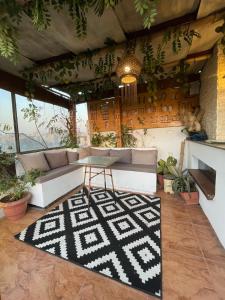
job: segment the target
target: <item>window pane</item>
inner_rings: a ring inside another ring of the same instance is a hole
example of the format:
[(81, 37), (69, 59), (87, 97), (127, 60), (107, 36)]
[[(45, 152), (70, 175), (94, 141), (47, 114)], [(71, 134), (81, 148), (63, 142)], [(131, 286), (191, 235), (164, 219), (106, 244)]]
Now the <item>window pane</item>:
[(15, 139), (14, 129), (13, 120), (12, 106), (11, 97), (11, 93), (5, 90), (1, 89), (0, 90), (0, 152), (16, 152)]
[(88, 116), (87, 107), (87, 103), (82, 103), (84, 104), (77, 104), (76, 106), (76, 110), (77, 128), (77, 132), (78, 142), (80, 147), (85, 147), (89, 145), (90, 145), (90, 139), (88, 127)]
[[(57, 134), (49, 129), (47, 126), (50, 120), (55, 116), (68, 115), (68, 111), (64, 108), (40, 101), (34, 99), (33, 103), (37, 109), (36, 112), (39, 116), (37, 118), (33, 118), (30, 114), (26, 115), (28, 111), (30, 105), (32, 105), (32, 102), (28, 101), (26, 97), (16, 95), (17, 110), (18, 118), (18, 122), (20, 137), (20, 142), (21, 152), (42, 149), (58, 147), (62, 146), (60, 143), (63, 134)], [(66, 131), (65, 124), (61, 118), (57, 118), (56, 122), (54, 122), (54, 128), (60, 128)]]

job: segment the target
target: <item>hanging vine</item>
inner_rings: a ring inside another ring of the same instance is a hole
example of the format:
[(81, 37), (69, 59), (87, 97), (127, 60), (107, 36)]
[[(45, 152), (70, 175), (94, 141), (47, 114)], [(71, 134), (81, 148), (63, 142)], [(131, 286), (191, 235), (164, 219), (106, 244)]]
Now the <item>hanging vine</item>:
[[(22, 4), (15, 0), (2, 0), (0, 3), (0, 55), (15, 63), (18, 58), (18, 46), (17, 42), (18, 36), (18, 30), (17, 28), (24, 14), (31, 18), (33, 24), (38, 31), (46, 30), (51, 24), (51, 17), (50, 10), (54, 9), (58, 12), (65, 10), (68, 10), (70, 16), (73, 20), (76, 34), (79, 38), (85, 37), (87, 33), (87, 14), (91, 9), (98, 16), (102, 16), (105, 10), (110, 7), (113, 8), (118, 5), (121, 0), (62, 0), (58, 1), (54, 0), (34, 0), (28, 1)], [(149, 1), (145, 0), (133, 0), (136, 10), (143, 18), (144, 28), (150, 28), (154, 20), (157, 13), (156, 6), (157, 0), (153, 0)]]

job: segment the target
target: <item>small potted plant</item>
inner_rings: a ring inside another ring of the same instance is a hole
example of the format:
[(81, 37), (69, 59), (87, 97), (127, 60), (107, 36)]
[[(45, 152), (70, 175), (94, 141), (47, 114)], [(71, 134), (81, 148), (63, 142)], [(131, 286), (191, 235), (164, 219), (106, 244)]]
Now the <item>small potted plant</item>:
[(175, 193), (179, 193), (179, 194), (183, 200), (184, 198), (184, 200), (187, 205), (198, 204), (199, 204), (199, 194), (196, 187), (195, 183), (192, 178), (189, 174), (184, 174), (187, 172), (185, 171), (182, 173), (178, 175), (175, 179), (172, 186)]
[(9, 220), (16, 221), (24, 216), (27, 208), (27, 205), (31, 198), (31, 194), (29, 191), (29, 187), (34, 185), (36, 178), (41, 175), (41, 171), (37, 170), (32, 170), (26, 173), (22, 176), (11, 175), (2, 169), (0, 177), (0, 196), (4, 196), (0, 200), (0, 208), (3, 208), (5, 215)]
[(174, 157), (170, 156), (169, 156), (166, 161), (162, 159), (161, 158), (158, 162), (157, 171), (157, 177), (160, 188), (163, 188), (164, 186), (164, 176), (172, 173), (170, 172), (169, 168), (174, 166), (175, 167), (177, 163), (177, 161)]

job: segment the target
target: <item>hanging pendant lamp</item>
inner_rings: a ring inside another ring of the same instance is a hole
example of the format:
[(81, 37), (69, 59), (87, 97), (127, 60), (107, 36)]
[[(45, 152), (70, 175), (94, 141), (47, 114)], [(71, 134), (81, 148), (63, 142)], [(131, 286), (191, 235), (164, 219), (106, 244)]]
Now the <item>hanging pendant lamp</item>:
[(137, 58), (132, 54), (126, 54), (119, 62), (116, 71), (117, 76), (119, 77), (123, 86), (121, 89), (121, 95), (122, 101), (127, 103), (128, 105), (133, 103), (137, 101), (137, 80), (141, 72), (141, 64)]

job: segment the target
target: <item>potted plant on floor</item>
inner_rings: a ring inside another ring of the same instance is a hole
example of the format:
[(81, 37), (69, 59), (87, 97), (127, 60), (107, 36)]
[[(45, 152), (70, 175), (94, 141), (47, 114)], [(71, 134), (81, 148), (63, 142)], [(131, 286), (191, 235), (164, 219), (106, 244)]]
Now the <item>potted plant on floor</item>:
[(29, 191), (29, 187), (34, 185), (36, 178), (41, 175), (41, 171), (37, 170), (32, 170), (26, 173), (22, 176), (18, 176), (10, 174), (3, 169), (1, 169), (0, 180), (0, 208), (3, 208), (5, 215), (9, 220), (16, 221), (24, 216), (27, 208), (27, 205), (31, 198), (31, 194)]
[(170, 156), (169, 156), (166, 161), (162, 159), (161, 158), (158, 162), (157, 171), (157, 177), (160, 188), (163, 188), (164, 186), (164, 176), (172, 173), (169, 172), (170, 167), (176, 166), (177, 162), (177, 161), (174, 157)]
[(183, 200), (184, 198), (184, 200), (187, 205), (198, 204), (199, 204), (199, 194), (196, 187), (195, 183), (190, 175), (185, 171), (177, 175), (172, 185), (174, 193), (179, 193), (179, 194)]

